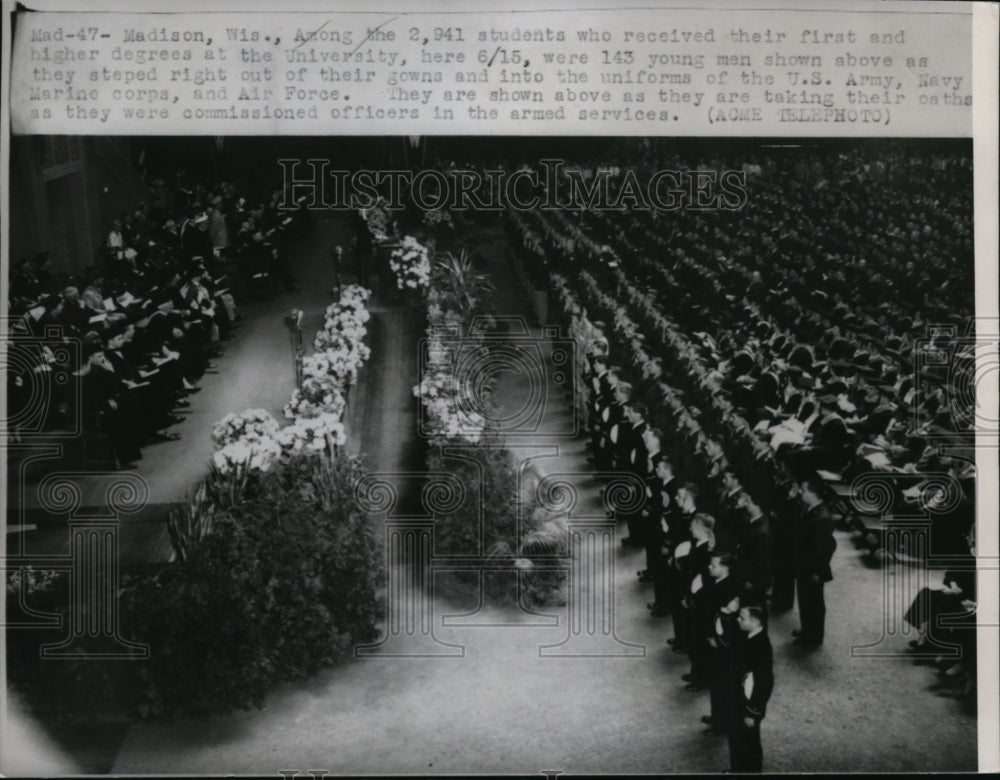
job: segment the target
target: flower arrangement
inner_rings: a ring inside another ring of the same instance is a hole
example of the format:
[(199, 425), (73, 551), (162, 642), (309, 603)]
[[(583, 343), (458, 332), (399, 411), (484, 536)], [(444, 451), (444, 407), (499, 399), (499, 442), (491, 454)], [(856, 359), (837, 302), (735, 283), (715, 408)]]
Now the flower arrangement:
[(312, 379), (317, 381), (328, 378), (337, 386), (345, 389), (356, 381), (357, 372), (363, 361), (361, 355), (354, 344), (344, 342), (334, 347), (329, 347), (303, 359), (303, 380)]
[(384, 200), (380, 198), (375, 205), (370, 209), (360, 209), (359, 213), (366, 223), (369, 231), (373, 239), (377, 242), (386, 241), (389, 237), (389, 232), (391, 224), (391, 216), (385, 205)]
[(474, 443), (481, 441), (486, 430), (486, 419), (475, 411), (464, 408), (461, 402), (459, 383), (449, 363), (434, 362), (432, 355), (425, 368), (420, 384), (413, 388), (414, 395), (420, 399), (423, 411), (425, 432), (432, 437), (440, 437)]
[(370, 317), (366, 309), (361, 312), (354, 312), (350, 310), (339, 310), (332, 312), (328, 311), (323, 328), (318, 331), (314, 346), (318, 349), (325, 348), (326, 344), (338, 338), (354, 341), (359, 341), (363, 339), (367, 331), (365, 324)]
[(6, 593), (13, 596), (28, 595), (49, 591), (54, 587), (58, 574), (55, 570), (36, 569), (28, 565), (23, 567), (9, 570), (6, 577)]
[(327, 318), (341, 311), (350, 311), (359, 316), (363, 313), (365, 322), (368, 318), (366, 306), (371, 294), (370, 290), (358, 284), (345, 285), (341, 290), (339, 299), (327, 307)]
[(211, 434), (212, 440), (217, 448), (222, 448), (239, 441), (246, 440), (251, 441), (271, 437), (278, 431), (278, 422), (264, 409), (249, 409), (239, 413), (230, 413), (214, 426)]
[(428, 323), (426, 354), (420, 384), (413, 388), (414, 395), (420, 399), (423, 416), (424, 431), (434, 438), (458, 440), (469, 443), (480, 443), (487, 434), (489, 426), (485, 417), (471, 405), (455, 374), (456, 350), (466, 351), (482, 348), (485, 336), (483, 329), (490, 326), (491, 319), (484, 305), (492, 300), (492, 288), (473, 271), (471, 257), (464, 249), (458, 256), (446, 255), (436, 262), (425, 300)]
[(411, 289), (426, 288), (430, 282), (431, 266), (428, 249), (413, 237), (408, 235), (403, 238), (400, 246), (393, 250), (390, 260), (390, 266), (397, 278), (397, 285), (399, 289), (409, 288)]
[(334, 447), (343, 446), (346, 441), (346, 433), (339, 414), (327, 412), (313, 417), (301, 417), (278, 432), (277, 439), (283, 451), (294, 454), (301, 453), (316, 453), (330, 450)]
[(290, 420), (294, 420), (304, 417), (315, 417), (324, 413), (335, 414), (339, 419), (342, 415), (346, 405), (342, 387), (332, 376), (310, 377), (303, 380), (302, 387), (294, 390), (290, 400), (283, 410), (285, 417)]
[(229, 443), (217, 450), (213, 455), (213, 464), (218, 471), (223, 474), (228, 474), (241, 469), (267, 472), (282, 453), (282, 448), (276, 439), (269, 436), (259, 438), (249, 438), (237, 440)]
[(315, 353), (302, 358), (302, 386), (296, 389), (282, 411), (291, 424), (282, 429), (270, 414), (260, 408), (228, 415), (213, 427), (212, 437), (217, 449), (213, 456), (213, 462), (218, 471), (224, 474), (253, 471), (267, 471), (277, 459), (303, 453), (331, 452), (346, 443), (346, 432), (341, 419), (346, 406), (346, 392), (356, 380), (359, 369), (370, 356), (370, 348), (363, 343), (370, 314), (366, 305), (371, 293), (360, 285), (349, 285), (343, 289), (339, 299), (327, 308), (323, 324), (314, 341)]
[(357, 285), (349, 285), (342, 292), (339, 300), (327, 308), (322, 329), (318, 332), (314, 342), (315, 353), (303, 360), (304, 382), (329, 377), (336, 384), (341, 396), (356, 380), (358, 370), (370, 356), (370, 348), (362, 342), (368, 332), (365, 323), (371, 318), (366, 306), (370, 293), (366, 288)]
[(441, 228), (446, 228), (450, 229), (454, 227), (452, 217), (450, 212), (442, 209), (432, 209), (424, 212), (422, 220), (424, 224), (430, 229)]

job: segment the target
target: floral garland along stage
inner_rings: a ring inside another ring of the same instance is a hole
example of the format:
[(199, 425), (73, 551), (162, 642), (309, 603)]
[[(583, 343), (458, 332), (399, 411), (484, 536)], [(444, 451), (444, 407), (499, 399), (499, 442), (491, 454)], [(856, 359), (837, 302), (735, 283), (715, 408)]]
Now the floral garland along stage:
[(348, 389), (356, 382), (358, 371), (370, 356), (370, 348), (364, 344), (370, 314), (367, 308), (370, 291), (358, 285), (349, 285), (342, 290), (339, 300), (327, 307), (323, 325), (313, 341), (315, 352), (302, 360), (302, 382), (284, 408), (284, 416), (292, 422), (284, 428), (265, 410), (255, 409), (229, 414), (213, 427), (212, 439), (217, 449), (213, 456), (213, 465), (221, 474), (227, 474), (238, 468), (254, 471), (266, 471), (282, 457), (303, 453), (308, 454), (330, 452), (346, 443), (346, 433), (342, 420)]

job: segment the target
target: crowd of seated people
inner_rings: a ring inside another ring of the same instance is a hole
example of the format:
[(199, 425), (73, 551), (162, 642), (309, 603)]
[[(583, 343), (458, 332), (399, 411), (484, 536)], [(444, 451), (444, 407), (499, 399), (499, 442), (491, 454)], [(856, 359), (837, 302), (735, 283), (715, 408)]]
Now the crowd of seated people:
[[(829, 488), (873, 476), (888, 494), (882, 514), (924, 512), (931, 520), (930, 555), (969, 557), (968, 535), (975, 522), (973, 461), (961, 448), (969, 443), (970, 411), (960, 405), (956, 362), (973, 360), (971, 334), (971, 164), (964, 156), (885, 153), (877, 163), (862, 163), (856, 153), (833, 152), (789, 173), (767, 159), (747, 181), (748, 202), (742, 211), (536, 211), (507, 213), (508, 237), (525, 262), (547, 268), (567, 326), (588, 361), (581, 363), (574, 406), (591, 433), (591, 451), (597, 465), (631, 470), (652, 485), (645, 513), (630, 516), (627, 543), (645, 547), (647, 566), (640, 576), (654, 585), (653, 615), (674, 615), (674, 646), (693, 655), (688, 684), (697, 690), (713, 680), (711, 654), (698, 658), (709, 623), (699, 619), (692, 584), (709, 582), (706, 553), (726, 552), (740, 603), (759, 603), (768, 592), (772, 609), (790, 608), (798, 594), (802, 630), (795, 643), (814, 646), (822, 643), (822, 583), (831, 577), (832, 531), (824, 531), (836, 497)], [(965, 662), (948, 673), (969, 685), (976, 668)], [(969, 617), (951, 629), (974, 643)], [(649, 517), (673, 517), (658, 526)], [(961, 600), (972, 610), (975, 596)]]
[(277, 283), (292, 290), (294, 282), (277, 252), (279, 236), (298, 222), (298, 215), (279, 209), (280, 191), (263, 191), (250, 199), (231, 184), (188, 185), (180, 178), (169, 198), (165, 193), (113, 221), (91, 268), (76, 276), (57, 272), (47, 254), (19, 262), (11, 273), (8, 378), (10, 417), (14, 442), (28, 432), (80, 432), (71, 438), (72, 458), (85, 459), (90, 442), (101, 438), (108, 443), (117, 468), (133, 467), (147, 444), (179, 438), (170, 428), (180, 422), (204, 372), (215, 368), (214, 362), (240, 319), (236, 302), (273, 293)]

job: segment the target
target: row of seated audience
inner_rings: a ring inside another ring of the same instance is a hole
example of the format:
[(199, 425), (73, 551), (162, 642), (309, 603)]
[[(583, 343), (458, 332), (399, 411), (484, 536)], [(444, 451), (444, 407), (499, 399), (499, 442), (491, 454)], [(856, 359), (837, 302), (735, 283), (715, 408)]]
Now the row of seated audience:
[[(571, 221), (564, 213), (512, 214), (508, 224), (519, 227), (515, 240), (532, 261), (575, 276), (582, 266), (593, 271), (581, 279), (592, 288), (621, 289), (621, 297), (608, 299), (617, 339), (644, 364), (651, 350), (636, 339), (634, 332), (643, 325), (662, 338), (669, 323), (683, 322), (686, 334), (670, 346), (684, 353), (693, 373), (686, 381), (709, 393), (710, 416), (729, 427), (745, 423), (759, 434), (767, 431), (770, 446), (795, 464), (850, 476), (874, 468), (887, 474), (947, 469), (962, 485), (964, 497), (971, 497), (971, 460), (935, 459), (936, 442), (968, 430), (971, 420), (968, 386), (974, 367), (974, 335), (949, 328), (929, 329), (930, 316), (905, 317), (897, 308), (897, 300), (885, 303), (855, 329), (845, 301), (806, 308), (775, 295), (759, 304), (752, 302), (754, 288), (744, 266), (722, 256), (719, 249), (693, 257), (672, 247), (678, 234), (714, 232), (717, 246), (727, 243), (718, 237), (744, 229), (731, 212), (681, 213), (670, 227), (672, 245), (667, 245), (653, 228), (645, 231), (633, 223), (635, 214), (587, 211)], [(936, 533), (938, 550), (953, 551), (964, 543), (963, 523), (940, 523)], [(617, 220), (628, 225), (611, 244), (591, 241), (585, 230), (592, 221), (608, 232), (607, 223)], [(729, 430), (759, 453), (769, 449), (759, 436), (746, 437)], [(785, 259), (774, 266), (791, 279), (795, 274), (794, 265)], [(971, 519), (971, 501), (950, 508)], [(633, 304), (638, 314), (629, 322), (623, 303)], [(748, 205), (754, 203), (757, 181), (753, 181)], [(704, 225), (714, 217), (720, 223), (708, 231)], [(737, 423), (731, 408), (744, 410)], [(962, 311), (950, 313), (949, 319), (961, 319)], [(972, 292), (963, 304), (967, 316)]]
[(166, 210), (153, 201), (115, 219), (97, 255), (98, 262), (81, 275), (59, 274), (46, 254), (19, 263), (12, 274), (9, 296), (10, 309), (8, 389), (14, 441), (27, 432), (80, 432), (70, 440), (79, 447), (76, 458), (86, 458), (92, 441), (105, 435), (118, 468), (133, 467), (146, 444), (179, 438), (168, 429), (180, 422), (202, 375), (211, 369), (239, 319), (237, 301), (273, 293), (276, 281), (290, 291), (295, 284), (277, 250), (279, 236), (301, 222), (301, 215), (279, 209), (281, 191), (261, 191), (250, 201), (229, 182), (185, 187), (179, 177), (172, 208)]
[[(922, 657), (944, 645), (964, 651), (938, 659), (966, 691), (974, 689), (974, 560), (968, 537), (974, 523), (974, 471), (968, 451), (971, 416), (957, 383), (968, 380), (974, 334), (960, 326), (971, 320), (969, 164), (964, 158), (938, 160), (888, 155), (881, 168), (908, 167), (906, 181), (853, 173), (856, 158), (841, 154), (824, 161), (828, 177), (791, 187), (784, 176), (761, 173), (750, 178), (745, 212), (540, 211), (507, 213), (507, 234), (526, 266), (546, 267), (567, 328), (588, 360), (581, 364), (574, 407), (590, 431), (594, 465), (634, 472), (648, 487), (644, 510), (628, 515), (628, 545), (645, 546), (647, 566), (638, 576), (654, 585), (653, 615), (673, 615), (675, 649), (691, 653), (692, 668), (685, 680), (693, 691), (733, 676), (719, 673), (710, 651), (726, 644), (725, 628), (736, 604), (761, 605), (768, 593), (772, 609), (790, 609), (798, 596), (801, 626), (794, 643), (813, 648), (823, 642), (825, 610), (823, 591), (834, 549), (832, 506), (848, 517), (871, 496), (853, 496), (839, 507), (832, 487), (866, 479), (879, 488), (877, 514), (925, 512), (931, 519), (930, 552), (967, 575), (945, 577), (965, 618), (947, 628), (952, 642), (915, 639), (911, 648)], [(921, 594), (906, 619), (923, 630), (939, 623), (941, 599)], [(949, 186), (935, 192), (946, 217), (920, 221), (928, 208), (926, 183), (933, 178)], [(874, 235), (887, 236), (855, 255), (849, 248)], [(721, 596), (713, 585), (699, 601), (707, 582), (728, 581)], [(874, 276), (890, 286), (867, 286)], [(713, 694), (712, 730), (718, 722)]]

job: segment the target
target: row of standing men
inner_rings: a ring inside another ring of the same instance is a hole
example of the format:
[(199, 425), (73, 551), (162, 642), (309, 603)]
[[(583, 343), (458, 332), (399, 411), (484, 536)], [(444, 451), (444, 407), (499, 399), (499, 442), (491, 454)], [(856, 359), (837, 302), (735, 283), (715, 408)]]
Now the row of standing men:
[[(682, 676), (687, 691), (710, 691), (711, 712), (701, 718), (707, 735), (728, 737), (731, 771), (762, 771), (760, 728), (774, 684), (772, 648), (767, 630), (769, 589), (777, 607), (789, 607), (788, 583), (771, 582), (772, 543), (765, 514), (742, 489), (737, 474), (728, 466), (720, 449), (697, 447), (681, 429), (668, 431), (650, 425), (649, 386), (636, 388), (610, 362), (605, 342), (598, 340), (589, 348), (581, 376), (587, 413), (589, 459), (598, 472), (630, 475), (639, 497), (621, 512), (629, 530), (621, 545), (645, 550), (646, 568), (636, 573), (641, 582), (653, 583), (654, 600), (647, 605), (653, 617), (672, 616), (674, 635), (668, 642), (674, 652), (690, 657), (690, 671)], [(833, 551), (832, 521), (819, 495), (822, 488), (807, 479), (797, 486), (805, 511), (796, 541), (796, 584), (802, 628), (796, 633), (795, 644), (814, 648), (823, 642), (825, 616), (822, 585), (832, 577), (829, 564)], [(646, 372), (643, 384), (663, 384)]]

